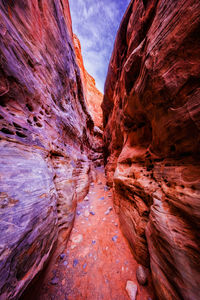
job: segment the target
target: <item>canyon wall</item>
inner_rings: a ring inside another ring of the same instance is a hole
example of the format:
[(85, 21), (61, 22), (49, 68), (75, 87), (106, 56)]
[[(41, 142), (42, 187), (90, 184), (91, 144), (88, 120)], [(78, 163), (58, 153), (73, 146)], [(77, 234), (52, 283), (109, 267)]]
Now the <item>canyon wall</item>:
[(66, 243), (73, 224), (77, 201), (83, 199), (87, 193), (91, 174), (91, 159), (96, 159), (94, 154), (96, 142), (94, 138), (94, 124), (86, 105), (82, 84), (81, 77), (74, 50), (71, 20), (68, 1), (47, 0), (43, 1), (30, 0), (8, 1), (0, 0), (0, 235), (0, 300), (17, 299), (29, 283), (42, 268), (49, 257), (57, 241), (61, 243)]
[(139, 263), (145, 266), (150, 266), (156, 292), (159, 299), (200, 299), (200, 288), (199, 284), (200, 276), (199, 238), (200, 202), (200, 160), (199, 149), (200, 111), (199, 106), (200, 88), (200, 2), (196, 0), (181, 1), (152, 0), (144, 1), (136, 0), (131, 2), (124, 16), (117, 35), (105, 85), (105, 94), (102, 106), (103, 110), (106, 173), (108, 184), (113, 187), (114, 203), (120, 219), (122, 229), (133, 251), (135, 257)]
[(92, 117), (94, 121), (95, 126), (99, 127), (102, 131), (103, 120), (102, 122), (103, 116), (102, 111), (100, 108), (101, 104), (103, 100), (103, 94), (97, 89), (96, 85), (95, 80), (87, 71), (84, 66), (82, 54), (81, 49), (81, 45), (79, 40), (77, 36), (74, 33), (74, 44), (77, 60), (81, 73), (82, 80), (84, 84), (83, 85), (87, 104), (89, 112), (90, 112)]

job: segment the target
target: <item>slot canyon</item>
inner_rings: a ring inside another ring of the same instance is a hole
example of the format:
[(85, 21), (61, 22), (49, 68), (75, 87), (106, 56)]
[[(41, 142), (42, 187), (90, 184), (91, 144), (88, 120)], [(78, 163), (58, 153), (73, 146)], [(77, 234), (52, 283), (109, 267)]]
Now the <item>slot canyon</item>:
[(0, 0), (0, 300), (166, 300), (200, 300), (200, 133), (200, 0), (131, 0), (121, 21), (114, 43), (104, 88), (104, 94), (99, 90), (93, 77), (86, 68), (78, 35), (73, 32), (69, 0)]

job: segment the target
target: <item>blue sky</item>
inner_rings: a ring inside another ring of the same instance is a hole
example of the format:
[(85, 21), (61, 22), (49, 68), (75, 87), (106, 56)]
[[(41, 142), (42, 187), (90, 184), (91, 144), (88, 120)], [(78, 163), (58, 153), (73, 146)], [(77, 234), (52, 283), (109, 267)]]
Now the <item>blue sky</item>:
[(83, 59), (86, 70), (95, 78), (97, 88), (102, 92), (103, 92), (108, 66), (112, 52), (117, 31), (125, 11), (130, 1), (131, 0), (69, 0), (72, 20), (73, 31), (78, 37), (81, 43)]

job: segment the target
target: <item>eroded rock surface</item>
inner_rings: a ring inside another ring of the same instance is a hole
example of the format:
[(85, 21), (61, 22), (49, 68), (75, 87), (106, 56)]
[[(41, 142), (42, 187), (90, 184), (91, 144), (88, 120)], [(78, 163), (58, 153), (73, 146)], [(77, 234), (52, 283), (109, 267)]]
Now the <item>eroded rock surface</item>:
[(0, 300), (17, 299), (26, 287), (46, 262), (57, 239), (60, 243), (66, 242), (72, 227), (77, 201), (84, 198), (87, 193), (91, 174), (91, 165), (90, 161), (94, 156), (95, 144), (93, 136), (94, 132), (94, 124), (86, 106), (79, 67), (76, 62), (68, 1), (33, 1), (29, 0), (7, 1), (0, 0), (0, 7), (0, 173), (0, 231), (1, 235), (0, 244)]
[(103, 116), (102, 111), (100, 108), (101, 104), (103, 100), (103, 94), (97, 89), (96, 85), (95, 80), (87, 71), (84, 66), (84, 64), (81, 49), (81, 45), (79, 40), (77, 36), (74, 34), (74, 46), (78, 64), (80, 68), (82, 78), (84, 85), (84, 90), (88, 107), (94, 121), (95, 126), (97, 126), (102, 130), (103, 121), (102, 123)]
[(133, 249), (133, 253), (139, 263), (145, 266), (150, 266), (156, 291), (159, 299), (198, 299), (200, 294), (199, 243), (200, 196), (199, 133), (200, 125), (199, 121), (200, 73), (199, 65), (200, 61), (200, 2), (195, 0), (183, 1), (142, 1), (136, 0), (131, 2), (126, 12), (119, 29), (109, 67), (105, 88), (105, 95), (103, 103), (104, 133), (107, 181), (109, 185), (113, 186), (115, 206), (118, 212), (123, 231)]

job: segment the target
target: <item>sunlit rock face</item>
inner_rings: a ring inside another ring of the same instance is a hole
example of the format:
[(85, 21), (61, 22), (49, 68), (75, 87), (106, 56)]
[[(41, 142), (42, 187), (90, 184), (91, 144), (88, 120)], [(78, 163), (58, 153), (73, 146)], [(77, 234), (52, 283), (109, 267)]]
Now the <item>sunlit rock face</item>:
[(103, 121), (102, 120), (103, 116), (102, 115), (102, 111), (100, 108), (101, 104), (103, 100), (103, 94), (97, 89), (96, 85), (95, 80), (87, 71), (84, 66), (81, 50), (81, 45), (79, 40), (77, 36), (74, 33), (74, 41), (75, 51), (77, 59), (78, 64), (80, 68), (82, 78), (84, 85), (84, 90), (86, 98), (87, 105), (90, 112), (94, 121), (95, 126), (98, 126), (101, 130)]
[(200, 2), (195, 0), (183, 1), (142, 1), (136, 0), (131, 2), (126, 12), (119, 29), (109, 67), (105, 88), (105, 95), (103, 103), (104, 130), (106, 169), (108, 184), (113, 185), (115, 206), (118, 212), (123, 231), (133, 249), (133, 253), (138, 262), (146, 266), (150, 265), (156, 291), (159, 299), (198, 299), (200, 294), (199, 282), (200, 278), (199, 242), (200, 196), (199, 135), (200, 121), (199, 99), (200, 95), (199, 82), (200, 71), (199, 67), (200, 59)]
[(92, 155), (92, 159), (94, 163), (94, 165), (98, 166), (103, 165), (103, 141), (102, 137), (103, 133), (102, 128), (103, 130), (103, 116), (101, 108), (101, 106), (103, 99), (103, 95), (97, 88), (95, 83), (95, 79), (88, 73), (84, 66), (84, 64), (81, 49), (81, 45), (79, 40), (77, 36), (74, 34), (73, 39), (76, 57), (78, 65), (80, 69), (81, 77), (83, 84), (83, 88), (84, 94), (86, 101), (87, 106), (90, 113), (94, 122), (94, 136), (93, 147), (95, 151), (95, 155), (96, 156)]
[(0, 142), (0, 277), (0, 300), (17, 299), (32, 279), (42, 268), (50, 254), (57, 239), (61, 242), (66, 242), (73, 223), (77, 201), (82, 199), (86, 195), (90, 178), (91, 163), (90, 159), (95, 159), (94, 151), (95, 143), (93, 139), (94, 125), (86, 106), (80, 73), (74, 50), (73, 39), (68, 1), (33, 1), (29, 0), (9, 1), (0, 0)]

